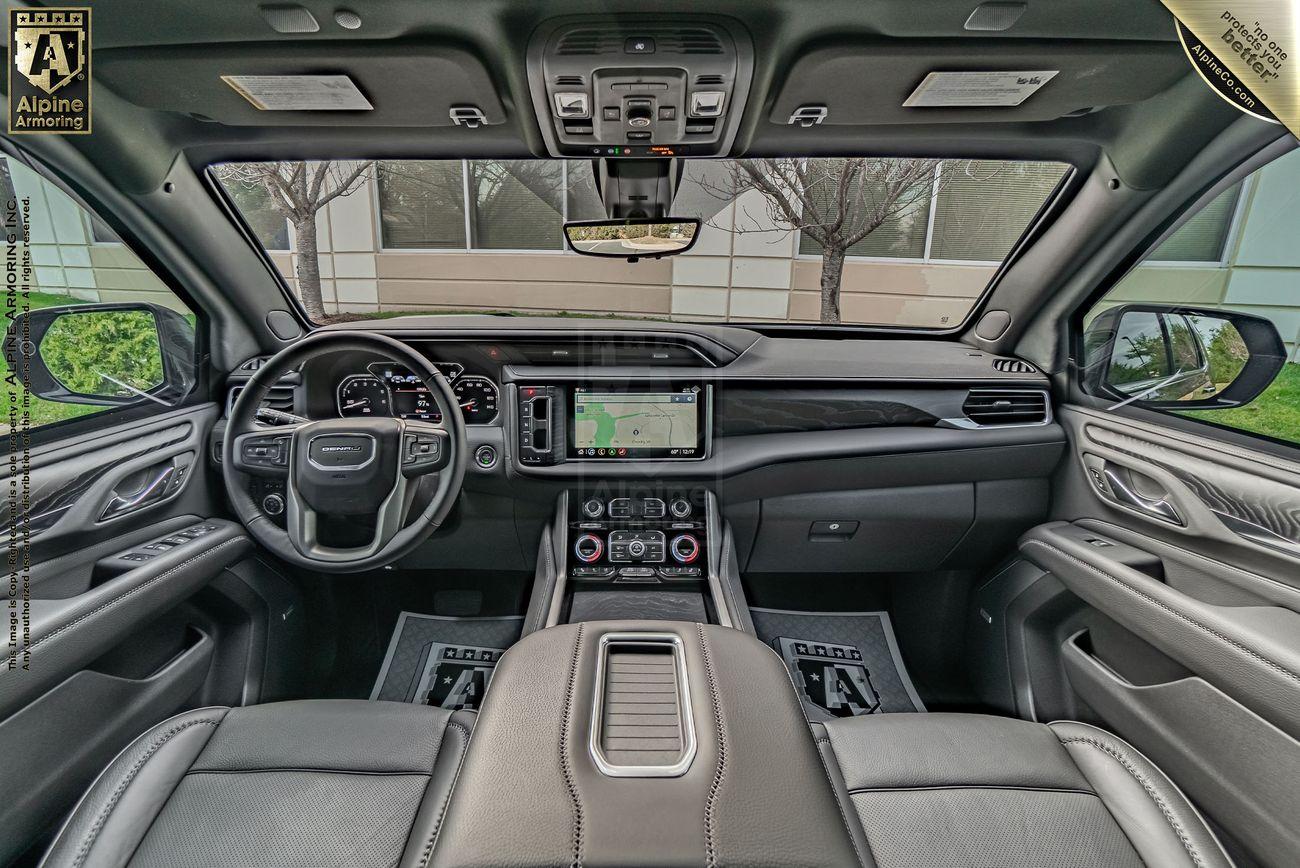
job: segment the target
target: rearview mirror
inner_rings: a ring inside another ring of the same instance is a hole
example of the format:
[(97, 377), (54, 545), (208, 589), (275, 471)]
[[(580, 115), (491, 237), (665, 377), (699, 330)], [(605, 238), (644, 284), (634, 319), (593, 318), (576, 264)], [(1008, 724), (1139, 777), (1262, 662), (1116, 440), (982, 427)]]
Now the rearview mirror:
[(1266, 318), (1227, 310), (1153, 304), (1131, 304), (1105, 310), (1086, 327), (1084, 338), (1085, 362), (1084, 387), (1089, 393), (1158, 409), (1210, 409), (1236, 407), (1251, 402), (1273, 382), (1286, 360), (1286, 347), (1274, 324)]
[(55, 402), (119, 407), (148, 400), (169, 405), (177, 404), (194, 386), (194, 331), (187, 318), (169, 308), (147, 303), (67, 304), (34, 310), (16, 316), (4, 336), (3, 353), (9, 368), (33, 396)]
[(563, 227), (568, 246), (576, 253), (593, 256), (625, 258), (632, 262), (642, 258), (656, 258), (682, 253), (694, 246), (700, 225), (699, 219), (669, 218), (655, 219), (622, 219), (568, 222)]

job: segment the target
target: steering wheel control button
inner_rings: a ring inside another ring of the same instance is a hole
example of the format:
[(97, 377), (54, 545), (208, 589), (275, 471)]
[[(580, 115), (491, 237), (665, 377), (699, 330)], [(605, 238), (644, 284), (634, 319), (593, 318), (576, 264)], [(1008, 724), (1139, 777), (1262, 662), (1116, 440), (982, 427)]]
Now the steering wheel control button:
[(677, 519), (684, 519), (690, 516), (692, 512), (692, 506), (689, 500), (682, 498), (676, 498), (671, 503), (669, 509), (672, 516)]
[(403, 461), (404, 467), (419, 469), (439, 463), (442, 456), (442, 446), (440, 437), (435, 434), (418, 432), (404, 434)]
[(289, 435), (284, 435), (259, 437), (247, 437), (240, 443), (241, 457), (245, 464), (256, 467), (287, 468), (289, 455)]
[(285, 511), (285, 501), (279, 494), (268, 494), (262, 501), (262, 509), (267, 515), (274, 516), (279, 516)]
[(675, 537), (671, 542), (670, 549), (675, 560), (682, 564), (690, 564), (696, 560), (700, 550), (698, 541), (692, 534), (682, 534)]
[(600, 537), (587, 533), (578, 537), (574, 544), (574, 552), (576, 557), (584, 563), (590, 564), (600, 559), (605, 547)]
[(584, 516), (593, 519), (599, 519), (604, 515), (605, 509), (604, 502), (597, 498), (590, 498), (582, 503), (582, 512)]
[(474, 455), (475, 464), (481, 469), (486, 470), (490, 470), (496, 466), (498, 459), (498, 454), (495, 448), (490, 445), (485, 444), (480, 446), (475, 450)]

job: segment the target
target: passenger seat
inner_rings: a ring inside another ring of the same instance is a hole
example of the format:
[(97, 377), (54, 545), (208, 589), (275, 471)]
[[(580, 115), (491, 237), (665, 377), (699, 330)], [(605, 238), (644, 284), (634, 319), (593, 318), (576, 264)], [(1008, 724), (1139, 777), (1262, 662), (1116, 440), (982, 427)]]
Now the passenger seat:
[(202, 866), (350, 866), (426, 865), (473, 724), (474, 714), (405, 703), (310, 699), (236, 708), (210, 707), (184, 713), (157, 725), (126, 748), (95, 781), (62, 828), (42, 864), (49, 868), (111, 866), (194, 868)]
[(1232, 863), (1193, 806), (1159, 769), (1124, 741), (1091, 725), (1069, 722), (1043, 724), (992, 716), (932, 713), (859, 716), (814, 725), (814, 735), (845, 811), (849, 832), (864, 864), (887, 868), (926, 866), (1040, 866), (1094, 868), (1101, 866), (1195, 866), (1201, 868), (1229, 867)]

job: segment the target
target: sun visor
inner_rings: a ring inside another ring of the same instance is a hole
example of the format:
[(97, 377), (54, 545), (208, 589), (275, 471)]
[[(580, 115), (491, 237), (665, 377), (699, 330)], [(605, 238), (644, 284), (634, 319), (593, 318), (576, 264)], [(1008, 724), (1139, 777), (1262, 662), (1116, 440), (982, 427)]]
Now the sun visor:
[[(772, 123), (787, 124), (796, 112), (810, 125), (865, 125), (1041, 121), (1103, 107), (1140, 102), (1162, 91), (1188, 72), (1187, 62), (1177, 43), (1105, 41), (1066, 44), (1002, 39), (937, 43), (907, 40), (884, 43), (869, 41), (840, 42), (816, 47), (798, 57), (778, 91), (770, 118)], [(983, 73), (999, 71), (1055, 72), (1025, 96), (1019, 105), (904, 106), (934, 72)]]
[[(308, 44), (263, 43), (247, 46), (213, 45), (143, 49), (102, 50), (96, 54), (96, 77), (125, 99), (148, 109), (177, 112), (232, 126), (334, 126), (338, 124), (398, 127), (452, 127), (451, 108), (477, 108), (485, 125), (504, 123), (506, 113), (484, 65), (473, 53), (457, 47), (420, 44), (374, 44), (314, 42)], [(262, 110), (222, 77), (244, 78), (259, 76), (347, 76), (373, 109), (337, 110)]]

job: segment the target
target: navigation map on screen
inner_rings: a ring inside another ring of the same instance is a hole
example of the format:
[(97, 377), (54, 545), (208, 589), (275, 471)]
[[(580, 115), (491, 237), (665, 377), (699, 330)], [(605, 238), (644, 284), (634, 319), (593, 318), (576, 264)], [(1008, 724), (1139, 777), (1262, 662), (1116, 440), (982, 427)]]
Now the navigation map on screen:
[(694, 391), (653, 393), (589, 392), (578, 390), (574, 396), (574, 447), (580, 457), (625, 457), (649, 454), (693, 456), (700, 444), (698, 403), (701, 395)]

